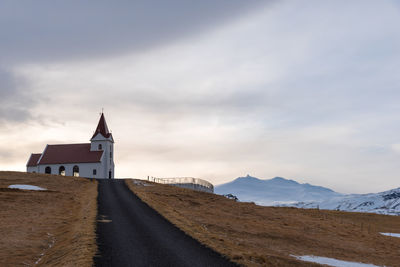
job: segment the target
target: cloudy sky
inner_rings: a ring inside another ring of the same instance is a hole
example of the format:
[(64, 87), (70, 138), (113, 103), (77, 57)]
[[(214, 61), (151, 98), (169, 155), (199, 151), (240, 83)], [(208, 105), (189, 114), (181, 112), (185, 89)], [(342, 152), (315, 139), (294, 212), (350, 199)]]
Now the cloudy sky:
[(400, 186), (400, 7), (397, 1), (336, 0), (332, 1), (269, 1), (213, 0), (191, 1), (182, 0), (158, 1), (22, 1), (6, 0), (0, 2), (0, 170), (23, 170), (31, 152), (41, 152), (47, 144), (88, 142), (96, 126), (102, 107), (115, 139), (116, 175), (120, 177), (165, 177), (188, 176), (203, 178), (218, 184), (249, 174), (261, 178), (280, 176), (327, 187), (346, 193), (376, 192)]

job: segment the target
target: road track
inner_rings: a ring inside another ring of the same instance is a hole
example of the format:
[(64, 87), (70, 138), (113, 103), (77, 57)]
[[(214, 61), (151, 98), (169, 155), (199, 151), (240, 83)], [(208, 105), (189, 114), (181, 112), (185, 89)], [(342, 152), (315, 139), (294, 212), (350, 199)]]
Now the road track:
[(176, 267), (183, 266), (198, 267), (213, 266), (236, 266), (216, 252), (204, 246), (173, 225), (158, 213), (143, 202), (128, 188), (123, 180), (116, 179), (114, 180), (99, 180), (98, 195), (98, 211), (97, 232), (98, 254), (94, 259), (95, 266), (147, 266), (172, 266)]

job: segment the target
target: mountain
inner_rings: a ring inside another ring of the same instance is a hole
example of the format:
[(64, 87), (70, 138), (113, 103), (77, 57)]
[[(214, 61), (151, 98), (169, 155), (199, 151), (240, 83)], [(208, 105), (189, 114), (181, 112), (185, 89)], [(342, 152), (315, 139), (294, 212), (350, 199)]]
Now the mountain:
[(311, 185), (307, 183), (301, 184), (293, 180), (290, 180), (279, 177), (267, 180), (258, 179), (249, 175), (245, 177), (240, 177), (231, 182), (216, 186), (214, 191), (218, 194), (231, 194), (237, 196), (239, 201), (250, 202), (254, 202), (259, 205), (272, 206), (281, 206), (303, 208), (313, 208), (359, 212), (365, 212), (392, 215), (400, 215), (400, 188), (378, 193), (362, 194), (351, 194), (347, 195), (338, 193), (330, 189), (324, 187)]
[(340, 197), (333, 197), (333, 198), (321, 201), (291, 203), (283, 206), (288, 206), (302, 208), (314, 208), (336, 210), (346, 211), (361, 212), (365, 212), (382, 214), (393, 215), (400, 215), (400, 188), (378, 193), (345, 195)]
[(232, 194), (238, 197), (240, 201), (251, 202), (255, 202), (256, 204), (269, 206), (270, 205), (275, 205), (288, 204), (298, 202), (310, 202), (326, 200), (330, 199), (334, 197), (339, 197), (343, 195), (333, 191), (333, 190), (323, 187), (311, 185), (307, 183), (301, 184), (293, 180), (290, 180), (279, 177), (267, 180), (262, 180), (248, 175), (245, 177), (240, 177), (231, 182), (216, 186), (214, 191), (218, 194)]

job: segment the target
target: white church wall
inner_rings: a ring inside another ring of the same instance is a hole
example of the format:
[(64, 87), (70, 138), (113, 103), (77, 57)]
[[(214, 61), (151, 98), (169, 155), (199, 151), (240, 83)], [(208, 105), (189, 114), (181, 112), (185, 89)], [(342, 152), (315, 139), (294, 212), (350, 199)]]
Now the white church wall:
[(95, 136), (95, 137), (91, 139), (91, 151), (96, 151), (101, 150), (98, 148), (98, 144), (102, 144), (103, 148), (102, 148), (104, 151), (104, 144), (107, 143), (113, 143), (113, 139), (111, 138), (107, 138), (103, 137), (100, 133)]
[(38, 171), (38, 167), (36, 166), (32, 166), (34, 167), (30, 166), (28, 167), (27, 168), (27, 172), (30, 173), (37, 173)]
[(99, 144), (101, 144), (101, 147), (104, 152), (103, 154), (102, 161), (103, 169), (102, 176), (108, 178), (109, 176), (109, 172), (111, 169), (111, 178), (113, 179), (115, 175), (114, 170), (114, 144), (112, 139), (103, 137), (100, 133), (93, 138), (91, 140), (91, 150), (94, 151), (98, 151), (99, 149)]
[[(96, 178), (100, 179), (105, 178), (109, 178), (102, 175), (103, 171), (103, 169), (101, 163), (75, 163), (71, 164), (57, 164), (39, 165), (38, 168), (38, 173), (45, 173), (46, 166), (51, 168), (51, 174), (59, 175), (59, 168), (64, 165), (65, 171), (65, 175), (68, 176), (73, 176), (73, 170), (74, 166), (78, 166), (79, 168), (79, 176), (81, 177), (92, 178)], [(96, 175), (93, 175), (93, 170), (96, 170)]]

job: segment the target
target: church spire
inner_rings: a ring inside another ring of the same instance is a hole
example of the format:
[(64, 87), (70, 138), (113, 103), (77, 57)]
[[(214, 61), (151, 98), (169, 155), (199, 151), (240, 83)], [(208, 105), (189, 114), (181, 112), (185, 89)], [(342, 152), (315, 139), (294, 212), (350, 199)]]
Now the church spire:
[(101, 116), (98, 125), (96, 129), (92, 138), (92, 139), (100, 133), (103, 137), (108, 138), (112, 135), (111, 134), (109, 131), (104, 115), (103, 111), (101, 114)]

